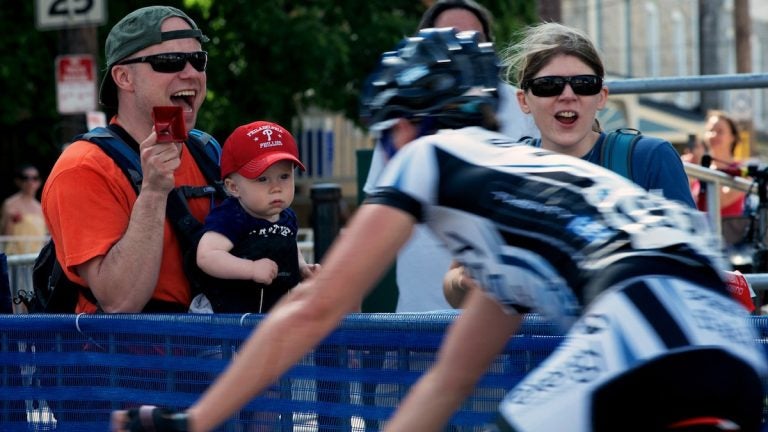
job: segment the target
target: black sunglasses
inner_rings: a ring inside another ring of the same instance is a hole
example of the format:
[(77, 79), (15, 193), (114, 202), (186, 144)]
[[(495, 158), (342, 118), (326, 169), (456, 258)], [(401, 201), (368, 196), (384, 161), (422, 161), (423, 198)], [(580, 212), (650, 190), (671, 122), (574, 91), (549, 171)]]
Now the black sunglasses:
[(137, 63), (149, 63), (155, 72), (166, 73), (175, 73), (183, 70), (188, 62), (199, 72), (204, 72), (207, 66), (208, 54), (204, 51), (196, 52), (178, 52), (164, 53), (146, 56), (125, 60), (119, 63), (121, 65)]
[(526, 80), (523, 84), (523, 90), (530, 89), (533, 95), (540, 97), (550, 97), (560, 95), (563, 91), (566, 84), (569, 84), (575, 94), (586, 96), (595, 95), (601, 91), (603, 83), (603, 78), (596, 75), (577, 75), (573, 76), (546, 76)]

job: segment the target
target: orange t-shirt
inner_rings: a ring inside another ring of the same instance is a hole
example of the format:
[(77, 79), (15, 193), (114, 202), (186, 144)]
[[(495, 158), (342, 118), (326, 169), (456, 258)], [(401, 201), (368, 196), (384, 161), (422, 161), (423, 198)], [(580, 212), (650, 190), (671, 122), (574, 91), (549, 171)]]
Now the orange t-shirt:
[[(84, 286), (86, 282), (74, 272), (75, 267), (95, 257), (105, 255), (122, 236), (127, 229), (133, 206), (137, 197), (130, 182), (114, 161), (95, 144), (85, 141), (77, 141), (66, 148), (55, 164), (43, 188), (42, 199), (43, 211), (53, 239), (56, 245), (56, 255), (69, 279)], [(187, 307), (191, 301), (190, 287), (184, 273), (180, 246), (170, 221), (165, 220), (162, 261), (159, 276), (152, 299), (181, 304)], [(187, 185), (200, 186), (208, 183), (188, 150), (183, 148), (180, 167), (175, 172), (175, 186)], [(208, 197), (188, 199), (192, 215), (202, 222), (209, 211), (211, 203)], [(81, 293), (76, 312), (96, 312), (96, 306), (87, 301)]]

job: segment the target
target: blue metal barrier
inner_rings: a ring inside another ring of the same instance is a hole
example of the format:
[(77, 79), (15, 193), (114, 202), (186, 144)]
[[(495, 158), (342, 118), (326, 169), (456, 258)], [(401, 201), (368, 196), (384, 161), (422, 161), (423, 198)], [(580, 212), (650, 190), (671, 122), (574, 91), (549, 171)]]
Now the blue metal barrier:
[[(0, 315), (0, 422), (2, 431), (54, 430), (61, 431), (105, 431), (111, 411), (143, 403), (178, 408), (191, 405), (233, 356), (240, 344), (262, 317), (251, 315), (142, 314), (88, 315), (23, 315)], [(353, 314), (315, 350), (288, 372), (272, 389), (250, 403), (219, 430), (348, 431), (376, 430), (393, 411), (413, 383), (432, 363), (447, 326), (456, 317), (455, 312), (424, 314)], [(504, 351), (491, 366), (473, 394), (451, 419), (452, 431), (478, 430), (492, 418), (503, 395), (529, 371), (545, 359), (562, 340), (552, 325), (536, 316), (528, 316), (520, 333), (511, 339)], [(768, 320), (764, 317), (753, 317), (762, 341), (768, 341)], [(317, 386), (317, 382), (332, 382), (329, 386)], [(329, 422), (318, 426), (320, 418)]]

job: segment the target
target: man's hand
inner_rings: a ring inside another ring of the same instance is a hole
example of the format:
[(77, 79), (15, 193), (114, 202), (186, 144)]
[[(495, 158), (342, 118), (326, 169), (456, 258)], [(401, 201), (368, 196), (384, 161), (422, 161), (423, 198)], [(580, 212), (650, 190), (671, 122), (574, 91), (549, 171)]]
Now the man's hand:
[(174, 173), (181, 163), (181, 151), (183, 144), (178, 142), (161, 143), (157, 143), (157, 134), (153, 131), (140, 145), (140, 156), (143, 175), (142, 190), (149, 190), (162, 192), (166, 193), (171, 191), (175, 185)]

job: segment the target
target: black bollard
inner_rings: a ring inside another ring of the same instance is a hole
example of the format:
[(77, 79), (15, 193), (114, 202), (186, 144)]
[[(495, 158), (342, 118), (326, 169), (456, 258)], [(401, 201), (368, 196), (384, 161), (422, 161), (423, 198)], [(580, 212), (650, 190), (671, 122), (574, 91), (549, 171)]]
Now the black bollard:
[(314, 239), (314, 261), (318, 263), (322, 261), (322, 259), (339, 232), (341, 227), (341, 188), (338, 184), (328, 183), (320, 183), (312, 186), (310, 192), (310, 196), (312, 203), (312, 217), (311, 217)]
[[(311, 219), (314, 235), (314, 261), (320, 263), (327, 251), (341, 229), (341, 189), (339, 185), (330, 183), (322, 183), (311, 186), (310, 195), (312, 203), (312, 214)], [(318, 379), (316, 383), (316, 400), (325, 404), (344, 403), (349, 402), (349, 389), (348, 384), (330, 380), (329, 381)], [(343, 346), (337, 347), (332, 346), (322, 350), (315, 350), (314, 355), (315, 365), (342, 370), (346, 368), (347, 349)], [(350, 420), (318, 412), (317, 419), (317, 432), (350, 431)]]

